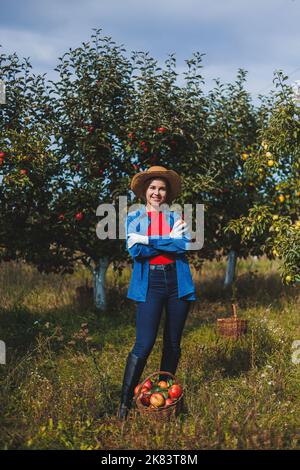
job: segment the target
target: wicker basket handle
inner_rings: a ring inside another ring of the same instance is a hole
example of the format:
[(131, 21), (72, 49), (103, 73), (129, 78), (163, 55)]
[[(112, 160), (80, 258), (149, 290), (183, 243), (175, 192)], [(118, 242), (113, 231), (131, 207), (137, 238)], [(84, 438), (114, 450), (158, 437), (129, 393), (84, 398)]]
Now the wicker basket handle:
[(237, 308), (236, 304), (232, 304), (232, 310), (234, 319), (235, 318), (237, 318)]
[(154, 376), (159, 374), (160, 375), (168, 375), (175, 379), (175, 377), (172, 373), (165, 371), (159, 371), (151, 374), (147, 377), (145, 379), (140, 385), (138, 391), (133, 399), (135, 400), (139, 397), (140, 393), (141, 390), (147, 380)]

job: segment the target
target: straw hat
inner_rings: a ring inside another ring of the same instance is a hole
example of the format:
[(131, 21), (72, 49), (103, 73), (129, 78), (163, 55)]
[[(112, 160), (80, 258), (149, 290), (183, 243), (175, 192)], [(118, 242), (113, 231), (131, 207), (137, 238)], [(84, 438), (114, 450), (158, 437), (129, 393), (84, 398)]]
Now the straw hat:
[(170, 194), (168, 195), (168, 199), (172, 200), (176, 198), (180, 194), (181, 190), (181, 177), (173, 170), (169, 170), (162, 166), (153, 166), (145, 171), (140, 172), (134, 175), (131, 181), (131, 190), (135, 193), (137, 197), (145, 198), (144, 189), (143, 191), (145, 181), (154, 177), (163, 177), (167, 179), (169, 183), (170, 189)]

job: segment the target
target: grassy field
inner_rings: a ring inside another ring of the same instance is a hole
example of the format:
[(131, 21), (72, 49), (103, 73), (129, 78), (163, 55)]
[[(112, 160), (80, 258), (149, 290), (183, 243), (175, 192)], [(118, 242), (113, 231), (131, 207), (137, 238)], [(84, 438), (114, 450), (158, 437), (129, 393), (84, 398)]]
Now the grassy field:
[[(1, 383), (0, 399), (1, 413), (0, 448), (5, 449), (248, 449), (300, 449), (300, 366), (292, 361), (292, 342), (300, 338), (300, 289), (282, 285), (276, 270), (276, 262), (249, 259), (239, 261), (237, 268), (237, 290), (238, 314), (249, 321), (250, 328), (246, 336), (236, 341), (219, 338), (214, 327), (216, 319), (230, 314), (230, 299), (225, 298), (222, 288), (225, 263), (206, 263), (201, 274), (193, 271), (199, 297), (189, 314), (182, 340), (182, 357), (176, 374), (185, 388), (185, 405), (177, 420), (167, 424), (150, 424), (144, 417), (132, 414), (126, 422), (119, 422), (116, 416), (126, 357), (135, 341), (135, 317), (134, 302), (126, 298), (130, 271), (126, 270), (120, 278), (110, 267), (107, 275), (108, 297), (108, 310), (100, 315), (89, 301), (84, 305), (77, 303), (74, 290), (87, 279), (91, 282), (90, 274), (83, 269), (70, 276), (42, 275), (26, 264), (4, 263), (0, 266), (0, 338), (7, 344), (7, 365), (0, 365)], [(144, 371), (143, 378), (158, 368), (160, 360), (163, 322), (157, 340)]]

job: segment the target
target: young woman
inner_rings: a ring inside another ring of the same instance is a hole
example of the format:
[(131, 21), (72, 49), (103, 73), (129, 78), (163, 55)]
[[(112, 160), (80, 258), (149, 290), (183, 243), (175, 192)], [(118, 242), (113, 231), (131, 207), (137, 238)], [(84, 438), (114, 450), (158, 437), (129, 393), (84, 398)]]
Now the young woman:
[[(173, 199), (179, 195), (181, 190), (181, 178), (175, 171), (159, 166), (153, 166), (146, 171), (136, 174), (131, 181), (131, 188), (135, 194), (146, 202), (139, 210), (128, 213), (126, 221), (126, 240), (127, 248), (134, 261), (132, 274), (127, 296), (136, 302), (136, 341), (127, 358), (123, 381), (119, 414), (119, 419), (126, 419), (129, 411), (134, 390), (139, 381), (156, 339), (162, 313), (165, 306), (166, 316), (163, 337), (163, 347), (160, 370), (175, 374), (181, 353), (180, 343), (184, 326), (192, 301), (196, 299), (195, 289), (186, 255), (190, 240), (187, 225), (175, 211), (170, 211), (168, 207)], [(161, 375), (160, 380), (167, 378)]]

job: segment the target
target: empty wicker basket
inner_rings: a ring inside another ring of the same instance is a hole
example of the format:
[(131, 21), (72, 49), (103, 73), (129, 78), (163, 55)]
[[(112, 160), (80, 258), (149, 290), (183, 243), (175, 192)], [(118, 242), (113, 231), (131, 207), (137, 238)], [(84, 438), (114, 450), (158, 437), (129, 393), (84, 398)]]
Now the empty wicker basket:
[(223, 318), (217, 319), (217, 331), (220, 335), (224, 337), (236, 339), (243, 335), (247, 332), (248, 321), (244, 319), (237, 318), (237, 308), (236, 304), (232, 304), (232, 308), (233, 316), (228, 318)]

